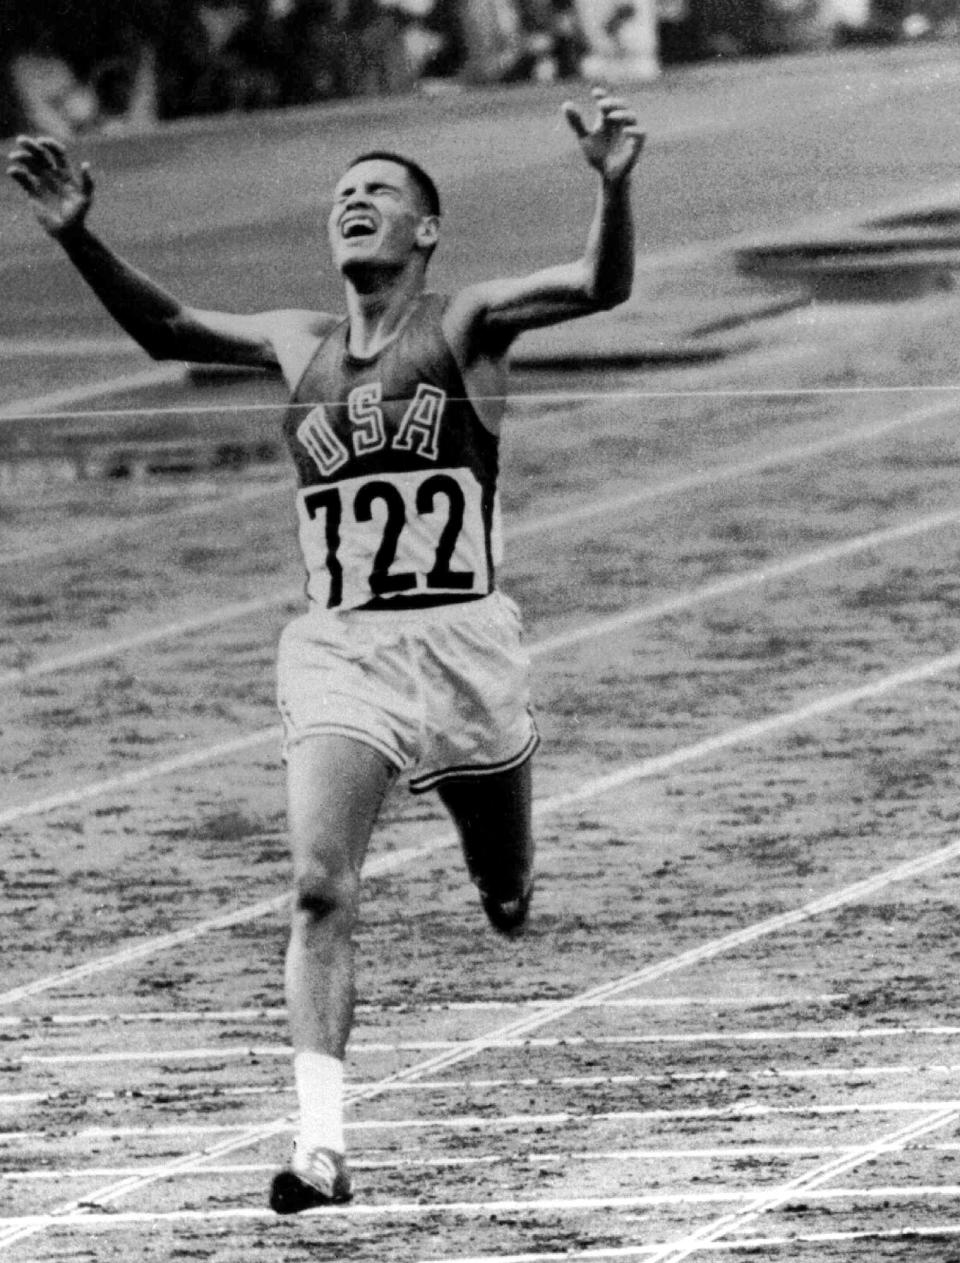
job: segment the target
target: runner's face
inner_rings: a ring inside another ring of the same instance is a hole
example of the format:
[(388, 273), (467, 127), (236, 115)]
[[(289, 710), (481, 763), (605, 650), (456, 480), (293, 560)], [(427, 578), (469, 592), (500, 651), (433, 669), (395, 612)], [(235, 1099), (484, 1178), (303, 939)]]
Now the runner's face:
[(333, 260), (341, 272), (348, 272), (354, 265), (368, 263), (404, 263), (417, 247), (420, 228), (426, 218), (416, 186), (403, 166), (387, 160), (373, 159), (361, 162), (346, 172), (337, 185), (328, 225)]

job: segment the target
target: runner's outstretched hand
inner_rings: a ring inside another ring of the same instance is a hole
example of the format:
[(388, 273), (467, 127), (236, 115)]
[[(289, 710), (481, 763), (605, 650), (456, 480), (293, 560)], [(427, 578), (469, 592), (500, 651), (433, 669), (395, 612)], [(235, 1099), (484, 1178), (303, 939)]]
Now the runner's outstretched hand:
[(599, 114), (592, 128), (588, 128), (578, 107), (570, 102), (564, 104), (563, 112), (579, 141), (588, 163), (606, 180), (617, 182), (626, 177), (634, 167), (644, 145), (645, 135), (638, 127), (636, 115), (621, 99), (610, 96), (604, 88), (594, 87), (591, 92)]
[(83, 223), (92, 203), (94, 185), (87, 163), (82, 164), (77, 172), (73, 169), (61, 144), (55, 140), (47, 137), (34, 138), (22, 135), (17, 137), (14, 148), (8, 156), (7, 174), (24, 189), (30, 199), (39, 222), (51, 236), (56, 237)]

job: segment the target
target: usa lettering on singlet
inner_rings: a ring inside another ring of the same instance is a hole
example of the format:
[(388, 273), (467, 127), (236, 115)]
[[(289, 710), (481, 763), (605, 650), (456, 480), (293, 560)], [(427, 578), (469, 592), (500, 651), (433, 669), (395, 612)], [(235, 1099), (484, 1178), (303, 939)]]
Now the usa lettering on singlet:
[(348, 353), (346, 320), (323, 340), (295, 391), (284, 422), (285, 437), (299, 476), (298, 509), (300, 545), (307, 573), (307, 591), (310, 601), (326, 609), (413, 608), (477, 599), (493, 591), (500, 548), (499, 508), (497, 499), (498, 445), (467, 399), (462, 376), (442, 333), (441, 318), (446, 299), (429, 293), (421, 297), (398, 335), (375, 357), (363, 361)]

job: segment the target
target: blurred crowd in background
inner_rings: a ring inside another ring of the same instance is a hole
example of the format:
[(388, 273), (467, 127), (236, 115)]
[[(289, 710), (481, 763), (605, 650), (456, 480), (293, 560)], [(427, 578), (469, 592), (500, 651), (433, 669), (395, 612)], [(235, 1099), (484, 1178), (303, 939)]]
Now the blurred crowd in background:
[(64, 138), (89, 130), (136, 132), (171, 118), (299, 105), (334, 98), (406, 92), (416, 88), (439, 91), (468, 83), (545, 81), (595, 75), (590, 60), (601, 44), (608, 58), (624, 52), (629, 32), (648, 25), (653, 31), (656, 63), (796, 50), (832, 43), (957, 36), (960, 0), (301, 0), (0, 0), (0, 136), (31, 129)]

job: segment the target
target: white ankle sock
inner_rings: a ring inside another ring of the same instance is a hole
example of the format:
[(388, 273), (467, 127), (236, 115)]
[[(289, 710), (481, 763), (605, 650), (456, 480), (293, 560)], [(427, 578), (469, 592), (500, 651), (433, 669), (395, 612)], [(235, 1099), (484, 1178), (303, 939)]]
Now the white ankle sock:
[(297, 1149), (306, 1152), (319, 1146), (343, 1154), (345, 1150), (343, 1119), (343, 1062), (333, 1057), (312, 1051), (301, 1051), (294, 1056), (294, 1071), (300, 1114)]

